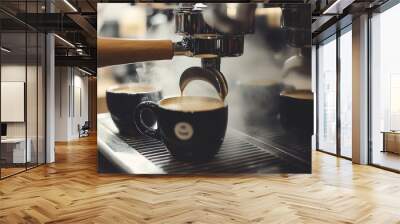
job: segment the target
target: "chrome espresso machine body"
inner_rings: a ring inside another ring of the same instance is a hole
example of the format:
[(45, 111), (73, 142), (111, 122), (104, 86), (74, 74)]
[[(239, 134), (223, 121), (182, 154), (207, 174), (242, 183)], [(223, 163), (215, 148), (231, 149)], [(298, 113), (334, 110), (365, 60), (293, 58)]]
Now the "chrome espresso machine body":
[[(253, 3), (231, 3), (223, 4), (181, 3), (175, 11), (175, 22), (176, 34), (181, 35), (183, 40), (174, 44), (174, 55), (182, 55), (193, 57), (201, 58), (201, 66), (204, 70), (198, 69), (187, 69), (189, 74), (183, 73), (180, 82), (181, 92), (191, 79), (202, 79), (211, 83), (219, 92), (222, 98), (225, 98), (228, 90), (228, 85), (224, 76), (220, 70), (221, 58), (226, 57), (238, 57), (242, 55), (244, 50), (245, 35), (255, 33), (256, 14), (257, 4)], [(310, 18), (305, 17), (301, 11), (296, 7), (288, 6), (281, 8), (280, 29), (286, 30), (286, 35), (284, 41), (289, 47), (293, 49), (293, 53), (284, 62), (282, 66), (283, 76), (288, 76), (291, 71), (298, 71), (304, 74), (309, 74), (310, 70), (304, 64), (309, 60), (310, 56), (304, 48), (311, 39), (311, 34), (307, 34), (307, 28), (304, 26)]]
[(207, 6), (203, 4), (181, 4), (179, 8), (175, 10), (175, 20), (176, 34), (183, 36), (183, 41), (176, 44), (178, 54), (182, 54), (188, 56), (202, 58), (202, 65), (207, 67), (207, 65), (214, 64), (218, 69), (219, 63), (212, 63), (206, 61), (219, 61), (221, 57), (235, 57), (243, 55), (244, 43), (244, 35), (254, 32), (254, 16), (256, 4), (240, 4), (235, 8), (235, 12), (230, 15), (227, 13), (228, 7), (224, 4), (210, 4)]
[(228, 4), (209, 4), (207, 5), (200, 3), (195, 4), (191, 3), (181, 3), (175, 11), (175, 22), (176, 34), (182, 35), (182, 41), (174, 44), (175, 55), (183, 55), (193, 57), (201, 58), (201, 68), (189, 68), (181, 75), (180, 82), (181, 93), (191, 80), (201, 79), (207, 81), (213, 85), (218, 91), (220, 96), (224, 99), (228, 92), (228, 84), (225, 77), (220, 71), (221, 57), (237, 57), (243, 55), (244, 45), (244, 35), (254, 33), (255, 14), (256, 4), (237, 4), (234, 9), (229, 9)]
[[(311, 33), (307, 31), (307, 24), (311, 21), (310, 17), (304, 15), (303, 11), (298, 9), (305, 4), (287, 4), (280, 7), (276, 5), (265, 5), (258, 3), (181, 3), (174, 9), (175, 23), (175, 33), (181, 36), (182, 40), (174, 43), (170, 40), (153, 41), (149, 40), (105, 40), (98, 38), (98, 63), (100, 67), (104, 66), (147, 61), (171, 59), (175, 56), (184, 56), (201, 58), (201, 66), (193, 69), (190, 68), (181, 75), (180, 86), (182, 91), (190, 81), (198, 79), (210, 82), (217, 90), (222, 98), (226, 98), (228, 87), (225, 76), (221, 72), (221, 57), (238, 57), (242, 55), (244, 50), (245, 35), (254, 33), (257, 13), (261, 9), (274, 9), (276, 14), (280, 14), (278, 25), (269, 31), (274, 32), (285, 30), (284, 39), (271, 39), (270, 44), (280, 45), (284, 43), (293, 50), (282, 65), (283, 75), (287, 76), (293, 69), (309, 75), (309, 70), (305, 69), (304, 60), (310, 58), (309, 54), (304, 52), (304, 47), (310, 44)], [(267, 37), (275, 35), (267, 33)], [(118, 54), (122, 57), (114, 57)]]

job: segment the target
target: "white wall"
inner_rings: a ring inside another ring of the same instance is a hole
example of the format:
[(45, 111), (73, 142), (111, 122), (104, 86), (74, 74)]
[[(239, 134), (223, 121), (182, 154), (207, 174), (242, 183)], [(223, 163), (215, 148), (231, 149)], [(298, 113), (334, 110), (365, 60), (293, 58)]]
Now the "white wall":
[[(15, 63), (13, 64), (3, 64), (1, 67), (1, 82), (24, 82), (26, 89), (18, 90), (20, 94), (24, 94), (26, 90), (26, 101), (22, 102), (23, 106), (19, 108), (5, 107), (1, 108), (2, 112), (15, 113), (11, 110), (20, 110), (19, 113), (26, 114), (26, 121), (24, 117), (21, 122), (7, 122), (7, 138), (24, 138), (26, 135), (29, 140), (32, 158), (32, 162), (36, 162), (36, 158), (38, 158), (40, 163), (44, 163), (45, 155), (44, 157), (45, 143), (44, 137), (45, 135), (44, 125), (45, 127), (44, 102), (45, 98), (44, 81), (43, 82), (44, 74), (41, 66), (35, 66)], [(2, 95), (2, 98), (7, 96)]]
[(82, 103), (82, 116), (79, 116), (80, 120), (80, 122), (83, 122), (88, 120), (88, 78), (80, 75), (75, 75), (75, 80), (74, 84), (75, 86), (80, 88), (82, 92), (82, 99), (81, 97)]
[(67, 141), (69, 137), (68, 134), (69, 130), (68, 129), (69, 105), (68, 101), (69, 101), (68, 89), (70, 84), (69, 69), (66, 67), (56, 67), (55, 70), (55, 141)]
[[(13, 64), (10, 64), (6, 65), (2, 65), (1, 68), (1, 81), (18, 81), (25, 82), (26, 69), (25, 64), (23, 65)], [(10, 122), (12, 123), (7, 123), (7, 136), (10, 137), (25, 137), (25, 122)], [(1, 110), (5, 110), (7, 108), (1, 108)]]
[[(26, 74), (26, 68), (29, 74), (37, 67), (30, 66), (26, 67), (25, 65), (15, 64), (5, 64), (1, 66), (1, 81), (5, 81), (5, 82), (9, 81), (14, 82), (14, 81), (21, 82), (26, 82), (25, 78)], [(25, 130), (26, 122), (7, 122), (7, 137), (25, 137)], [(30, 102), (33, 101), (32, 98), (36, 98), (36, 88), (33, 93), (28, 92), (27, 95), (29, 99), (26, 99)], [(28, 123), (34, 120), (36, 125), (36, 114), (28, 114)], [(1, 110), (7, 110), (7, 108), (1, 108)], [(33, 125), (32, 123), (27, 127), (32, 127)], [(34, 117), (31, 116), (34, 115)], [(29, 132), (28, 135), (29, 138)]]
[(71, 125), (72, 129), (71, 130), (71, 134), (72, 138), (78, 138), (79, 136), (78, 129), (78, 125), (83, 125), (85, 121), (88, 121), (88, 78), (83, 76), (80, 72), (76, 74), (77, 70), (74, 70), (74, 77), (73, 86), (75, 87), (70, 89), (75, 91), (71, 93), (74, 95), (70, 97), (75, 102), (71, 102), (71, 105), (75, 105), (71, 108), (72, 114)]
[[(56, 124), (55, 141), (70, 141), (79, 137), (78, 129), (78, 125), (83, 125), (88, 119), (88, 78), (83, 76), (81, 72), (75, 68), (67, 67), (56, 67), (56, 76), (55, 107), (55, 122)], [(79, 106), (81, 105), (82, 114), (80, 113)]]
[(7, 82), (1, 81), (1, 108), (5, 108), (1, 110), (1, 122), (24, 122), (25, 120), (24, 116), (25, 90), (25, 82)]

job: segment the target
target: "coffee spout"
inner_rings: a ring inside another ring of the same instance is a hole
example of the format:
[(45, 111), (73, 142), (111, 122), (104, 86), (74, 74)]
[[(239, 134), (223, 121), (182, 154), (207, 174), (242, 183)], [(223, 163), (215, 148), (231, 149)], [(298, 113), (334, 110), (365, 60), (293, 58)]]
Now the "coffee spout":
[(216, 69), (211, 67), (207, 68), (197, 67), (190, 67), (183, 72), (180, 78), (179, 87), (180, 85), (180, 89), (182, 96), (184, 90), (189, 83), (195, 80), (201, 80), (207, 82), (213, 86), (217, 91), (223, 101), (226, 97), (228, 93), (228, 87), (227, 82), (224, 76), (220, 71)]

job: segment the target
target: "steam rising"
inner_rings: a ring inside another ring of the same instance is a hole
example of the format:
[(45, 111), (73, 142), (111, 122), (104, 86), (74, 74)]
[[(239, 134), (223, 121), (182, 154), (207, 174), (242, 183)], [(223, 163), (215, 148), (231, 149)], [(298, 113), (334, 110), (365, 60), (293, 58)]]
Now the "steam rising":
[[(297, 89), (311, 89), (311, 74), (300, 74), (293, 72), (283, 79), (282, 68), (283, 62), (289, 57), (288, 52), (291, 53), (290, 47), (282, 51), (274, 51), (269, 49), (261, 32), (257, 32), (253, 34), (246, 35), (244, 53), (241, 57), (222, 58), (221, 63), (221, 71), (225, 76), (228, 82), (229, 88), (229, 92), (226, 100), (229, 106), (229, 125), (245, 129), (246, 123), (241, 116), (245, 113), (243, 108), (251, 107), (254, 113), (264, 113), (270, 108), (263, 108), (251, 99), (242, 99), (240, 89), (237, 85), (238, 81), (243, 82), (254, 80), (270, 80), (279, 82)], [(144, 63), (143, 69), (139, 70), (140, 81), (149, 82), (163, 89), (163, 97), (177, 96), (181, 94), (179, 88), (179, 80), (180, 76), (184, 70), (192, 66), (200, 66), (201, 63), (199, 58), (182, 57), (176, 57), (171, 61), (162, 61), (148, 62)], [(180, 38), (174, 32), (174, 22), (162, 25), (148, 31), (146, 38), (151, 39), (171, 39), (176, 41)], [(209, 84), (202, 81), (194, 81), (187, 86), (184, 95), (194, 95), (219, 97), (215, 89)], [(278, 101), (270, 102), (276, 104)], [(256, 26), (256, 30), (261, 28)], [(272, 107), (277, 105), (271, 105)]]

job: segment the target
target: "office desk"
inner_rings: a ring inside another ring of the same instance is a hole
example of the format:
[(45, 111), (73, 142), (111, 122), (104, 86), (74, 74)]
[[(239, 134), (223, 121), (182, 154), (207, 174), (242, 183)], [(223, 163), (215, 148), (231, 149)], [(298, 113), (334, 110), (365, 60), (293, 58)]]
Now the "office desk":
[(390, 152), (398, 154), (400, 154), (400, 131), (384, 131), (383, 134), (383, 152)]
[(30, 138), (27, 138), (26, 141), (28, 143), (25, 152), (25, 138), (4, 138), (6, 139), (1, 139), (1, 156), (3, 160), (7, 163), (20, 163), (31, 162), (31, 145), (32, 143)]

